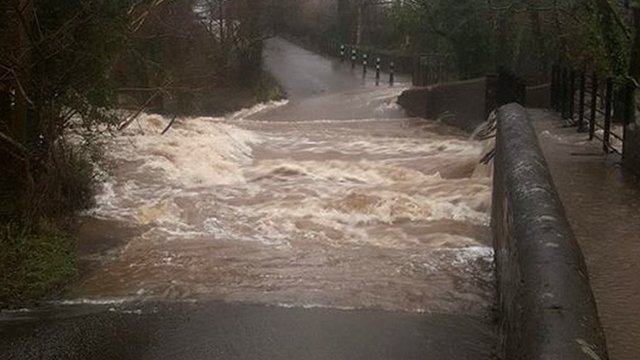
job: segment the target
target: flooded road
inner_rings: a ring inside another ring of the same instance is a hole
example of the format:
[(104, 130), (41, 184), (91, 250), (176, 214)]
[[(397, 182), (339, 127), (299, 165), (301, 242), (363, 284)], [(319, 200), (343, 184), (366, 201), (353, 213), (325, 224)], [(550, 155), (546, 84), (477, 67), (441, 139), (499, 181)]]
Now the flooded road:
[[(116, 256), (91, 269), (72, 293), (77, 298), (141, 298), (159, 300), (207, 299), (302, 306), (315, 306), (457, 313), (480, 313), (489, 308), (493, 301), (492, 258), (488, 230), (491, 180), (486, 174), (473, 177), (482, 151), (482, 143), (467, 140), (467, 136), (443, 125), (407, 118), (394, 102), (404, 87), (361, 87), (349, 89), (338, 81), (339, 90), (330, 89), (318, 81), (306, 83), (312, 89), (317, 86), (326, 94), (295, 98), (291, 101), (263, 105), (222, 118), (179, 119), (167, 134), (160, 135), (170, 119), (147, 114), (107, 144), (108, 178), (98, 198), (98, 206), (91, 214), (92, 218), (116, 223), (115, 227), (141, 230), (118, 248)], [(294, 66), (285, 66), (286, 74), (299, 78)], [(269, 44), (281, 50), (284, 41)], [(301, 63), (314, 65), (308, 55)], [(295, 87), (287, 92), (306, 93)]]
[[(111, 354), (119, 358), (198, 358), (252, 359), (256, 358), (291, 359), (489, 359), (495, 342), (491, 310), (494, 303), (493, 255), (489, 227), (491, 184), (488, 169), (478, 165), (484, 144), (467, 139), (469, 135), (438, 123), (406, 117), (395, 101), (407, 84), (376, 87), (373, 80), (340, 64), (311, 53), (279, 38), (267, 42), (267, 64), (286, 89), (290, 100), (261, 105), (221, 118), (179, 118), (165, 135), (160, 135), (171, 119), (145, 114), (117, 136), (105, 139), (104, 183), (97, 197), (97, 207), (83, 216), (80, 237), (82, 277), (68, 295), (43, 314), (29, 310), (4, 315), (0, 322), (23, 318), (34, 320), (4, 331), (13, 344), (0, 349), (15, 354), (29, 347), (34, 358), (54, 358), (73, 349), (71, 358), (109, 358), (110, 351), (94, 351), (112, 342)], [(92, 346), (83, 346), (85, 333), (68, 330), (81, 328), (96, 338)], [(123, 328), (133, 329), (124, 336), (113, 330)], [(60, 332), (43, 332), (42, 327), (60, 328)]]

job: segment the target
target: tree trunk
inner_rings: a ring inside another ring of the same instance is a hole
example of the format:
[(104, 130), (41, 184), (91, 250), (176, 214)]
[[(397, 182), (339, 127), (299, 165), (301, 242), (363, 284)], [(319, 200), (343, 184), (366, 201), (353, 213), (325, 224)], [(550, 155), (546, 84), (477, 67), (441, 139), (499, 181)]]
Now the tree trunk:
[(640, 4), (639, 4), (632, 8), (634, 23), (634, 37), (632, 46), (631, 51), (631, 57), (630, 61), (629, 74), (636, 82), (640, 81)]
[(363, 8), (364, 6), (363, 1), (358, 1), (357, 5), (357, 9), (355, 27), (355, 45), (359, 47), (361, 44), (362, 38), (362, 34), (363, 12)]
[(501, 11), (498, 13), (497, 36), (497, 45), (496, 64), (496, 68), (510, 68), (511, 62), (512, 62), (511, 49), (509, 42), (510, 29), (509, 28), (509, 14), (505, 11)]
[(30, 57), (29, 40), (26, 27), (31, 13), (30, 9), (31, 5), (29, 0), (14, 0), (15, 7), (14, 22), (15, 34), (13, 46), (13, 58), (16, 59), (17, 66), (15, 68), (14, 80), (12, 82), (12, 90), (15, 94), (15, 103), (10, 124), (11, 135), (18, 143), (25, 143), (27, 137), (28, 117), (29, 101), (27, 97), (28, 93), (28, 86), (30, 82), (29, 76), (30, 62)]
[(218, 0), (218, 18), (219, 24), (218, 22), (219, 29), (220, 43), (223, 44), (226, 42), (225, 30), (225, 26), (224, 7), (223, 0)]
[(541, 27), (540, 15), (539, 11), (531, 9), (529, 13), (532, 28), (536, 44), (536, 50), (538, 61), (538, 72), (537, 76), (539, 81), (546, 81), (548, 72), (548, 60), (546, 54), (545, 39)]
[(340, 40), (345, 43), (352, 43), (351, 30), (351, 25), (350, 27), (351, 19), (351, 6), (349, 0), (338, 0), (337, 10), (338, 12), (338, 20), (339, 32)]
[(11, 94), (6, 90), (0, 90), (0, 125), (4, 125), (8, 126), (10, 124), (11, 114)]
[(563, 35), (564, 34), (561, 21), (560, 20), (560, 11), (558, 10), (560, 6), (557, 0), (554, 3), (554, 23), (556, 30), (556, 35), (559, 42), (556, 46), (558, 53), (553, 55), (557, 55), (557, 60), (561, 62), (565, 60), (568, 49), (566, 41)]

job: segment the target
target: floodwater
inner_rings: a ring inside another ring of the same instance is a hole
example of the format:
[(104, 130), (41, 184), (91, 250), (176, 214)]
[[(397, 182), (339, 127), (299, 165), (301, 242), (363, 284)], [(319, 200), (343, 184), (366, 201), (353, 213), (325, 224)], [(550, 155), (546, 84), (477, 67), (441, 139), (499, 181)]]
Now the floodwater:
[(340, 65), (277, 38), (267, 43), (267, 63), (288, 92), (290, 100), (265, 104), (220, 118), (179, 118), (165, 135), (160, 134), (171, 119), (145, 114), (116, 136), (106, 139), (105, 180), (97, 198), (97, 206), (83, 217), (80, 246), (84, 274), (69, 296), (69, 302), (97, 302), (107, 299), (182, 300), (214, 300), (300, 307), (327, 307), (345, 309), (375, 309), (484, 316), (490, 323), (490, 310), (494, 301), (493, 256), (488, 225), (492, 184), (487, 169), (478, 166), (484, 145), (445, 125), (407, 117), (395, 101), (407, 84), (375, 86), (371, 78), (362, 79), (360, 71), (350, 72), (348, 64)]
[(576, 133), (575, 128), (560, 128), (561, 120), (556, 116), (542, 110), (530, 110), (538, 130), (540, 141), (571, 225), (584, 254), (601, 321), (605, 332), (610, 358), (617, 360), (634, 360), (640, 358), (640, 261), (640, 247), (638, 241), (640, 237), (640, 190), (637, 177), (620, 170), (620, 157), (616, 155), (605, 155), (602, 151), (602, 142), (595, 140), (589, 143), (587, 134)]

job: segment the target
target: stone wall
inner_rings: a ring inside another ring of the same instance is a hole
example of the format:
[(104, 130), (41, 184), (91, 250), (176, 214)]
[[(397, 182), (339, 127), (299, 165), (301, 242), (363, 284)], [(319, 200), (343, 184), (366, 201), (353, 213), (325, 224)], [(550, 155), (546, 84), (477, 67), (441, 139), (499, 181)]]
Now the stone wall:
[(582, 253), (566, 218), (563, 206), (557, 194), (535, 133), (524, 108), (516, 104), (510, 104), (499, 108), (497, 119), (496, 157), (494, 163), (494, 180), (492, 218), (499, 296), (498, 310), (500, 327), (498, 352), (501, 359), (510, 360), (526, 359), (591, 360), (604, 360), (608, 359), (604, 336), (599, 320)]

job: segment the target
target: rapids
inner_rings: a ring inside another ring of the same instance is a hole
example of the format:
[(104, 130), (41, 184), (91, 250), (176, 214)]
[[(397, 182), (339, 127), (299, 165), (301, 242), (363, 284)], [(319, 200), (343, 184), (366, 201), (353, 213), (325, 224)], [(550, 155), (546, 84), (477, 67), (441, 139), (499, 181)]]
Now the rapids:
[[(394, 101), (403, 88), (349, 89), (289, 103), (285, 101), (259, 105), (222, 118), (180, 118), (164, 136), (160, 134), (170, 120), (161, 116), (145, 114), (117, 136), (106, 139), (106, 179), (97, 197), (97, 207), (84, 215), (81, 247), (92, 249), (84, 253), (85, 273), (71, 294), (80, 301), (96, 298), (174, 300), (222, 300), (289, 306), (350, 308), (376, 308), (411, 312), (488, 313), (493, 301), (492, 251), (488, 234), (491, 178), (476, 175), (484, 144), (468, 139), (467, 135), (441, 124), (407, 117)], [(90, 245), (105, 237), (89, 230), (99, 225), (118, 241), (107, 252)]]

